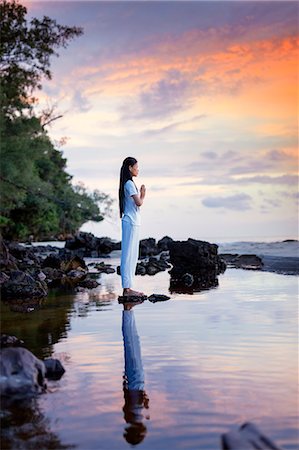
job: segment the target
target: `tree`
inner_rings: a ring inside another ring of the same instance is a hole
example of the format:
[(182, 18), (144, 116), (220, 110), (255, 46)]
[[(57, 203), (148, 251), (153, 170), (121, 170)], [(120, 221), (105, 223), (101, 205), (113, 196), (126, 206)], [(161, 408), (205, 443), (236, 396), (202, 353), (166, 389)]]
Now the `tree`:
[(35, 102), (34, 91), (41, 88), (42, 77), (51, 79), (50, 64), (50, 57), (57, 54), (56, 49), (62, 46), (66, 47), (69, 40), (83, 33), (82, 28), (61, 26), (47, 16), (40, 20), (33, 18), (29, 25), (26, 19), (27, 9), (16, 1), (1, 0), (0, 7), (1, 30), (0, 35), (0, 101), (1, 105), (0, 118), (1, 151), (0, 180), (1, 205), (0, 210), (0, 225), (3, 235), (8, 238), (24, 239), (33, 234), (35, 238), (47, 238), (57, 234), (74, 232), (87, 220), (103, 220), (105, 214), (109, 213), (112, 201), (108, 195), (97, 191), (90, 193), (84, 186), (73, 186), (71, 182), (72, 178), (66, 171), (66, 160), (51, 141), (45, 128), (46, 124), (53, 120), (53, 111), (41, 118), (35, 114), (34, 108)]
[(62, 46), (66, 47), (69, 41), (75, 37), (80, 36), (83, 32), (82, 28), (76, 27), (69, 27), (60, 25), (54, 20), (46, 16), (41, 20), (35, 18), (28, 24), (26, 19), (27, 9), (16, 1), (1, 0), (0, 7), (0, 19), (1, 23), (0, 40), (0, 63), (1, 85), (1, 98), (2, 106), (7, 112), (12, 114), (25, 108), (31, 108), (36, 99), (32, 96), (33, 92), (36, 88), (41, 89), (41, 80), (43, 76), (51, 80), (52, 75), (50, 69), (50, 56), (59, 54), (54, 50)]

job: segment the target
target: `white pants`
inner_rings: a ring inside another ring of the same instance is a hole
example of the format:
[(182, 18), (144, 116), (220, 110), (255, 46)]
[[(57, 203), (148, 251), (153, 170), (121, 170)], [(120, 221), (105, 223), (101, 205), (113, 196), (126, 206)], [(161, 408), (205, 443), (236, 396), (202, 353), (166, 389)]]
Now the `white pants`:
[(135, 322), (134, 311), (132, 310), (124, 310), (122, 316), (122, 329), (124, 345), (125, 367), (125, 377), (127, 388), (130, 390), (144, 390), (144, 375), (141, 354), (140, 342)]
[(121, 263), (120, 268), (122, 283), (122, 288), (132, 288), (139, 254), (139, 225), (134, 225), (127, 221), (122, 220), (122, 231), (121, 254)]

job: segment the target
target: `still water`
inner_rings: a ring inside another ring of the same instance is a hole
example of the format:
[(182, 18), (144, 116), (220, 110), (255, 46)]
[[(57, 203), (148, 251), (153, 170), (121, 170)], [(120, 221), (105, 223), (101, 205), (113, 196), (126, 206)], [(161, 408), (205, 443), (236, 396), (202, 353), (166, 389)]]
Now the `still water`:
[[(41, 358), (51, 356), (61, 359), (66, 371), (61, 380), (48, 382), (48, 392), (42, 395), (28, 407), (17, 407), (5, 422), (3, 448), (44, 449), (75, 448), (85, 450), (100, 449), (105, 450), (133, 448), (163, 450), (169, 449), (220, 450), (220, 435), (247, 421), (252, 421), (279, 445), (286, 449), (298, 449), (298, 332), (297, 277), (270, 273), (228, 269), (219, 279), (218, 288), (193, 294), (172, 294), (169, 301), (154, 304), (147, 301), (124, 313), (123, 306), (118, 303), (118, 296), (121, 292), (120, 277), (116, 274), (100, 275), (101, 285), (93, 291), (61, 296), (52, 294), (38, 310), (28, 314), (12, 313), (5, 304), (2, 308), (2, 331), (22, 338), (28, 348)], [(163, 272), (154, 276), (136, 277), (135, 288), (148, 293), (169, 294), (169, 273)], [(117, 252), (104, 262), (119, 265), (119, 257)], [(127, 376), (137, 382), (135, 386), (124, 383), (125, 359)]]

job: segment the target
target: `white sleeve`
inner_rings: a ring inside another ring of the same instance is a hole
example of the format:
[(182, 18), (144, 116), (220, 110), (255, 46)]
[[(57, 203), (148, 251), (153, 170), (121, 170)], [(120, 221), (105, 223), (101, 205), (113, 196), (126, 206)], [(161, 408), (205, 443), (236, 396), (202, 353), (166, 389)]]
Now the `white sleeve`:
[(131, 196), (137, 194), (138, 194), (138, 192), (135, 185), (132, 180), (128, 180), (125, 185), (126, 192), (127, 192), (129, 196)]
[(139, 390), (144, 390), (144, 375), (141, 355), (141, 351), (139, 338), (136, 327), (134, 314), (133, 310), (128, 311), (123, 309), (122, 322), (122, 328), (124, 344), (125, 364), (125, 374), (128, 386), (128, 389)]

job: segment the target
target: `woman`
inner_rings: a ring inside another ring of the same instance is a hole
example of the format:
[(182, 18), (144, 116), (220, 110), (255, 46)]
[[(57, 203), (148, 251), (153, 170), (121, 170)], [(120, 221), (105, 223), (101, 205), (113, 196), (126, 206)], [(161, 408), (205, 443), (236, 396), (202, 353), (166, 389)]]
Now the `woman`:
[(138, 176), (139, 169), (137, 160), (132, 157), (127, 157), (123, 162), (120, 173), (119, 196), (119, 204), (120, 216), (122, 223), (121, 263), (120, 268), (123, 291), (123, 296), (143, 296), (144, 292), (135, 291), (132, 289), (133, 281), (135, 274), (139, 251), (139, 232), (141, 220), (140, 215), (140, 207), (143, 203), (146, 191), (144, 184), (140, 189), (140, 195), (132, 178)]

